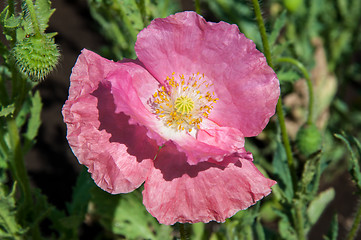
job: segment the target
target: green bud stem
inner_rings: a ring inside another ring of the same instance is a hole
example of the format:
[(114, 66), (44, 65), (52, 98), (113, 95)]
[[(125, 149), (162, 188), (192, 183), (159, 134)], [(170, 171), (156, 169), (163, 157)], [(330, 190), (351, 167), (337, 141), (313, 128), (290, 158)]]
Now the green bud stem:
[(298, 238), (298, 240), (305, 240), (304, 226), (303, 207), (302, 200), (300, 199), (299, 198), (295, 204), (296, 216), (295, 222)]
[[(16, 124), (15, 118), (7, 118), (7, 125), (10, 138), (10, 142), (12, 150), (12, 154), (11, 165), (10, 170), (11, 168), (12, 175), (15, 179), (16, 182), (20, 183), (21, 192), (23, 201), (19, 209), (19, 219), (27, 219), (27, 217), (32, 210), (34, 205), (31, 192), (30, 183), (25, 166), (24, 161), (23, 151), (21, 146), (19, 130)], [(41, 239), (39, 229), (37, 224), (33, 222), (33, 225), (31, 229), (32, 237), (34, 240)]]
[(285, 58), (280, 58), (276, 59), (276, 62), (279, 63), (288, 63), (292, 64), (298, 68), (301, 71), (305, 78), (307, 83), (308, 89), (309, 102), (308, 103), (308, 110), (307, 125), (311, 125), (313, 122), (313, 112), (314, 98), (312, 81), (311, 80), (309, 74), (307, 70), (303, 64), (297, 60), (292, 58), (284, 57)]
[[(285, 122), (283, 111), (282, 102), (281, 96), (280, 96), (277, 103), (276, 109), (279, 122), (281, 130), (281, 133), (287, 157), (288, 166), (290, 170), (292, 178), (293, 186), (295, 192), (297, 188), (297, 180), (293, 157), (289, 140), (286, 127)], [(252, 0), (257, 22), (261, 36), (263, 45), (264, 52), (268, 65), (273, 68), (271, 53), (263, 20), (258, 0)]]
[(185, 240), (189, 239), (189, 231), (185, 224), (181, 223), (179, 223), (180, 238), (181, 240)]
[(147, 15), (146, 6), (145, 0), (141, 0), (138, 2), (137, 0), (137, 3), (142, 19), (144, 26), (145, 27), (149, 24)]
[(351, 228), (349, 233), (348, 234), (346, 239), (349, 240), (354, 240), (356, 238), (361, 221), (361, 200), (359, 200), (357, 213), (356, 214), (354, 220), (354, 221)]
[(27, 6), (30, 16), (32, 22), (32, 26), (34, 30), (35, 34), (36, 35), (40, 36), (42, 34), (40, 30), (39, 23), (37, 19), (35, 8), (32, 0), (25, 0), (25, 2)]
[(29, 179), (26, 170), (23, 157), (23, 153), (21, 147), (19, 132), (16, 122), (14, 118), (7, 118), (7, 125), (10, 138), (10, 142), (13, 154), (13, 158), (11, 162), (11, 166), (12, 174), (16, 181), (19, 182), (22, 192), (22, 196), (24, 200), (24, 210), (31, 208), (32, 204), (31, 192), (30, 188)]
[[(3, 78), (3, 73), (0, 72), (0, 105), (5, 106), (9, 104), (9, 98), (5, 84), (4, 77)], [(2, 135), (0, 135), (0, 136), (4, 136)]]
[(195, 10), (197, 14), (201, 14), (200, 1), (201, 0), (195, 0)]

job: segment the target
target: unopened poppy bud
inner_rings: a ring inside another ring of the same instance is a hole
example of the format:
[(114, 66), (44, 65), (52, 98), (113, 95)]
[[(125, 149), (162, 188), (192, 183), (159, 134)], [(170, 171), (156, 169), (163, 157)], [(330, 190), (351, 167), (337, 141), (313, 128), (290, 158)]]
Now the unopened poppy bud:
[(57, 64), (59, 59), (60, 54), (58, 48), (53, 39), (42, 35), (42, 36), (33, 35), (25, 38), (21, 41), (16, 44), (13, 50), (13, 55), (20, 70), (25, 74), (31, 79), (35, 81), (43, 80), (54, 68)]
[(305, 125), (300, 128), (297, 134), (296, 139), (296, 144), (300, 153), (304, 155), (305, 156), (309, 156), (317, 151), (321, 149), (322, 141), (322, 136), (320, 132), (314, 124), (310, 124), (312, 125)]
[(303, 0), (283, 0), (283, 2), (287, 10), (293, 13), (294, 12), (296, 12), (303, 4)]

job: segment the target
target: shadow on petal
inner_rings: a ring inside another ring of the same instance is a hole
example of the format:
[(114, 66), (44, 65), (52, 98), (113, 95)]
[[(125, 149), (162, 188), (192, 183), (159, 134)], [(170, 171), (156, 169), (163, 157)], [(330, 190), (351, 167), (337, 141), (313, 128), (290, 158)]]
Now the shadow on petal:
[(122, 113), (115, 113), (116, 107), (114, 103), (114, 99), (110, 89), (110, 84), (100, 83), (98, 87), (92, 94), (98, 101), (97, 107), (99, 112), (99, 119), (100, 123), (99, 130), (104, 130), (111, 135), (109, 142), (116, 142), (127, 146), (127, 152), (131, 155), (135, 156), (140, 163), (143, 159), (154, 159), (158, 149), (158, 147), (155, 141), (147, 137), (147, 130), (145, 127), (137, 125), (129, 124), (130, 117)]
[(172, 142), (168, 142), (159, 152), (156, 159), (154, 163), (154, 167), (160, 170), (163, 175), (165, 181), (171, 181), (177, 178), (179, 178), (186, 174), (187, 175), (192, 178), (196, 178), (199, 173), (207, 170), (211, 168), (215, 168), (223, 170), (231, 163), (235, 163), (235, 166), (242, 167), (242, 163), (239, 161), (239, 157), (234, 157), (230, 156), (224, 158), (222, 162), (212, 162), (212, 158), (208, 160), (210, 161), (198, 163), (197, 165), (190, 165), (187, 161), (187, 157), (185, 153), (178, 151), (176, 147)]

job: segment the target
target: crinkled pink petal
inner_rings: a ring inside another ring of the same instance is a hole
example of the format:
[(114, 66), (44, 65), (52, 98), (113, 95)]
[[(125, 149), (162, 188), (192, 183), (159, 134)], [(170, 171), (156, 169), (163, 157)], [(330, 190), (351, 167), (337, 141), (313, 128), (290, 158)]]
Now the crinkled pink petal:
[(111, 93), (113, 95), (117, 113), (122, 112), (131, 117), (130, 121), (135, 124), (139, 124), (143, 126), (146, 126), (149, 131), (148, 136), (156, 140), (158, 145), (162, 145), (168, 140), (156, 129), (159, 129), (160, 122), (157, 118), (155, 114), (152, 113), (149, 103), (153, 94), (159, 87), (159, 82), (143, 67), (139, 61), (131, 61), (127, 62), (123, 62), (118, 68), (108, 75), (106, 79), (111, 85)]
[(204, 119), (202, 123), (201, 122), (201, 127), (197, 133), (197, 140), (211, 145), (217, 146), (221, 146), (225, 150), (232, 152), (241, 152), (244, 148), (244, 143), (245, 141), (242, 133), (238, 129), (227, 127), (223, 127), (216, 124), (208, 119)]
[(274, 114), (277, 101), (280, 93), (278, 80), (272, 69), (268, 66), (264, 57), (255, 47), (254, 43), (239, 32), (237, 26), (222, 22), (217, 23), (207, 22), (200, 16), (193, 12), (181, 12), (163, 19), (154, 19), (150, 25), (139, 33), (135, 47), (138, 58), (158, 81), (162, 82), (174, 72), (178, 74), (204, 73), (207, 78), (211, 80), (215, 87), (216, 94), (219, 99), (209, 117), (213, 121), (222, 126), (237, 128), (247, 137), (259, 134), (266, 125), (270, 117)]
[(265, 178), (252, 163), (252, 158), (251, 154), (243, 154), (243, 157), (237, 158), (232, 157), (226, 158), (222, 164), (215, 164), (208, 162), (203, 162), (193, 166), (187, 164), (184, 154), (176, 150), (174, 145), (169, 144), (161, 149), (154, 163), (154, 167), (146, 181), (144, 186), (143, 197), (143, 202), (147, 209), (160, 223), (170, 225), (178, 222), (185, 223), (208, 222), (213, 220), (221, 222), (232, 216), (238, 211), (247, 208), (255, 203), (271, 192), (270, 187), (276, 183), (275, 181)]
[(129, 124), (129, 117), (122, 113), (116, 113), (113, 96), (111, 94), (110, 84), (105, 80), (107, 75), (120, 65), (102, 58), (96, 54), (84, 49), (82, 53), (79, 57), (71, 75), (71, 86), (69, 92), (69, 98), (64, 105), (63, 110), (64, 121), (67, 125), (68, 130), (67, 137), (69, 144), (80, 163), (86, 165), (96, 184), (103, 189), (113, 194), (130, 192), (139, 187), (144, 181), (152, 165), (152, 160), (156, 154), (157, 146), (155, 142), (146, 136), (146, 129), (137, 125)]

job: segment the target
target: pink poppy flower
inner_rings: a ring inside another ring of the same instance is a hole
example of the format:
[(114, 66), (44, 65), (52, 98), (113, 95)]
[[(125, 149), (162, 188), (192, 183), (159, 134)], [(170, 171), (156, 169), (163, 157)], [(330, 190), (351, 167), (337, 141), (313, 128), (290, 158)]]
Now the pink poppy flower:
[(68, 129), (67, 138), (72, 149), (81, 164), (86, 165), (96, 184), (103, 189), (113, 194), (131, 192), (144, 183), (143, 202), (148, 211), (163, 224), (206, 222), (214, 220), (221, 222), (235, 214), (238, 210), (246, 209), (271, 192), (271, 187), (276, 181), (265, 178), (252, 163), (252, 155), (244, 150), (244, 137), (255, 136), (261, 132), (275, 111), (275, 106), (280, 93), (278, 80), (274, 72), (267, 64), (263, 54), (256, 50), (254, 43), (239, 32), (237, 26), (222, 22), (217, 23), (207, 22), (200, 16), (193, 12), (181, 12), (163, 19), (156, 19), (146, 28), (139, 33), (135, 48), (138, 59), (115, 62), (107, 60), (92, 52), (84, 49), (78, 59), (72, 71), (69, 97), (63, 108), (63, 116)]

